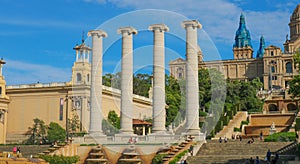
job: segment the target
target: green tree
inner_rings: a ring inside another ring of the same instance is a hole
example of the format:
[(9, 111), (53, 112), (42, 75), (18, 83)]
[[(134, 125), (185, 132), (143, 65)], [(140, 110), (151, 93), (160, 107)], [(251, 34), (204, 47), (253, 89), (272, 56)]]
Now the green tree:
[[(182, 105), (182, 99), (183, 97), (181, 93), (181, 89), (180, 84), (177, 80), (172, 77), (168, 75), (167, 74), (165, 78), (166, 80), (165, 86), (166, 98), (166, 103), (168, 107), (166, 110), (166, 126), (169, 126), (175, 119), (178, 115), (180, 110), (184, 110), (185, 108), (186, 107)], [(180, 120), (179, 118), (178, 121)]]
[(108, 118), (107, 120), (105, 119), (102, 120), (102, 128), (103, 132), (107, 135), (113, 135), (119, 132), (120, 126), (120, 116), (119, 118), (115, 111), (110, 111), (108, 114)]
[[(290, 82), (289, 80), (289, 88), (288, 93), (292, 95), (290, 96), (293, 98), (299, 98), (300, 96), (300, 75), (296, 75)], [(297, 67), (298, 73), (300, 73), (300, 52), (296, 52), (298, 53), (295, 53), (293, 57), (294, 61), (294, 67)]]
[(39, 142), (39, 140), (45, 140), (47, 132), (47, 126), (46, 126), (44, 121), (40, 119), (36, 118), (32, 121), (34, 122), (33, 126), (28, 128), (31, 133), (31, 135), (30, 137), (27, 141), (28, 144), (38, 144)]
[(70, 132), (72, 133), (70, 134), (75, 133), (79, 130), (80, 126), (80, 121), (79, 116), (75, 113), (73, 113), (73, 117), (70, 119), (68, 119), (68, 126), (69, 124), (68, 129), (69, 127), (68, 131)]
[(108, 122), (115, 127), (115, 128), (120, 129), (120, 118), (116, 113), (115, 111), (109, 111), (108, 116)]
[(134, 75), (133, 80), (133, 93), (139, 95), (146, 97), (149, 97), (149, 90), (151, 86), (151, 76), (147, 74), (139, 74), (141, 73)]
[(60, 141), (65, 141), (66, 137), (66, 133), (65, 129), (64, 129), (57, 123), (53, 122), (52, 121), (49, 125), (47, 133), (48, 133), (47, 138), (49, 142)]
[(113, 74), (107, 73), (109, 74), (104, 74), (106, 75), (102, 76), (102, 84), (106, 86), (111, 87), (111, 81), (113, 77)]

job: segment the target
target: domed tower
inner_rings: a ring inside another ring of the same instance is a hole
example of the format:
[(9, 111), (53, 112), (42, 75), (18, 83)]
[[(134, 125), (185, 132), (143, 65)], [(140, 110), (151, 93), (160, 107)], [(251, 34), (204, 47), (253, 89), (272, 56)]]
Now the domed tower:
[(286, 40), (284, 44), (284, 52), (287, 53), (293, 53), (297, 51), (300, 51), (300, 16), (300, 4), (298, 4), (290, 18), (289, 29), (290, 27), (290, 40), (288, 39), (288, 35), (286, 36)]
[(77, 45), (73, 48), (76, 52), (76, 60), (74, 63), (72, 70), (72, 84), (75, 85), (80, 85), (84, 84), (85, 85), (89, 85), (91, 80), (90, 74), (91, 72), (90, 56), (91, 48), (84, 43), (84, 38), (82, 38), (82, 43), (79, 45)]
[(300, 5), (299, 3), (293, 12), (292, 16), (290, 17), (290, 21), (289, 25), (290, 29), (290, 41), (293, 42), (297, 40), (299, 38), (300, 34)]
[(251, 38), (249, 30), (246, 28), (246, 24), (244, 15), (242, 13), (240, 17), (239, 27), (237, 31), (236, 32), (235, 38), (235, 42), (233, 46), (234, 59), (243, 59), (252, 58), (253, 54), (253, 51), (251, 43)]

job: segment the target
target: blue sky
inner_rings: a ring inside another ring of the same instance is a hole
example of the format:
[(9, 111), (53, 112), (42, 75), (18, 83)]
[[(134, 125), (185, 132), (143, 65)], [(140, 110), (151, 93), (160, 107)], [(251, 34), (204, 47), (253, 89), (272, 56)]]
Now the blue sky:
[[(299, 1), (295, 0), (209, 0), (138, 0), (53, 0), (49, 1), (43, 0), (0, 0), (0, 56), (8, 63), (4, 66), (3, 73), (8, 84), (36, 83), (38, 81), (44, 83), (69, 81), (71, 77), (71, 68), (75, 59), (75, 53), (72, 48), (81, 41), (82, 31), (86, 32), (97, 27), (110, 28), (114, 30), (105, 29), (109, 36), (103, 41), (107, 43), (114, 38), (104, 55), (104, 73), (118, 71), (117, 64), (121, 55), (120, 36), (115, 32), (119, 25), (133, 25), (139, 27), (139, 34), (134, 36), (135, 64), (136, 71), (151, 69), (151, 55), (152, 33), (135, 24), (137, 20), (143, 25), (152, 23), (156, 20), (160, 23), (166, 23), (170, 28), (170, 32), (166, 34), (166, 61), (180, 57), (184, 57), (185, 47), (181, 33), (185, 31), (179, 26), (169, 24), (184, 17), (199, 20), (203, 27), (198, 36), (203, 37), (200, 47), (204, 53), (204, 60), (232, 59), (232, 45), (234, 41), (234, 36), (238, 26), (240, 13), (245, 13), (247, 27), (250, 31), (255, 57), (258, 46), (259, 36), (264, 35), (267, 45), (274, 45), (282, 47), (285, 37), (289, 32), (288, 24), (290, 16)], [(132, 13), (145, 13), (146, 9), (159, 9), (153, 17), (148, 12), (148, 17), (140, 18), (130, 17)], [(217, 50), (211, 47), (208, 45), (215, 45)], [(126, 20), (119, 20), (125, 15)], [(220, 57), (216, 56), (218, 50)]]

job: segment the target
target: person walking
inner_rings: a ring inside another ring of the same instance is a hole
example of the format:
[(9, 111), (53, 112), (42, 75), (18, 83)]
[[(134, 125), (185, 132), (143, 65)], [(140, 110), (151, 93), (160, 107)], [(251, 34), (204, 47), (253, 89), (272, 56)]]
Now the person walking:
[(263, 134), (261, 130), (260, 135), (260, 141), (264, 140), (263, 139)]
[(266, 157), (267, 157), (267, 161), (270, 162), (271, 158), (271, 154), (270, 149), (268, 149)]
[(255, 164), (259, 164), (260, 162), (259, 158), (260, 157), (256, 156)]

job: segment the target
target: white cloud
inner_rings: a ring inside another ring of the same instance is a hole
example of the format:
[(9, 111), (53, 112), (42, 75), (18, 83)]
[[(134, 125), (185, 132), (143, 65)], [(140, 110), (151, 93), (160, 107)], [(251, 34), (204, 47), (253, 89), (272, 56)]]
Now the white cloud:
[(10, 78), (6, 78), (7, 84), (10, 85), (28, 83), (34, 83), (39, 82), (43, 83), (56, 82), (66, 82), (71, 80), (71, 69), (67, 69), (59, 68), (47, 65), (35, 64), (20, 61), (12, 60), (5, 60), (6, 62), (6, 66), (5, 64), (3, 69), (4, 69), (3, 73), (5, 77), (9, 77)]
[[(288, 24), (290, 13), (286, 8), (294, 3), (285, 4), (282, 9), (278, 7), (272, 11), (253, 11), (249, 10), (245, 11), (241, 8), (236, 3), (223, 0), (213, 0), (207, 1), (201, 0), (174, 0), (170, 1), (156, 0), (108, 0), (101, 0), (101, 2), (111, 3), (121, 8), (144, 9), (160, 9), (169, 10), (180, 13), (192, 19), (198, 19), (203, 26), (203, 28), (212, 38), (214, 42), (227, 44), (231, 46), (233, 44), (235, 32), (238, 27), (240, 13), (243, 11), (246, 18), (247, 26), (249, 29), (253, 40), (257, 42), (259, 41), (259, 36), (264, 35), (268, 43), (281, 46), (284, 41), (286, 33), (289, 33)], [(87, 0), (96, 2), (98, 0)]]

